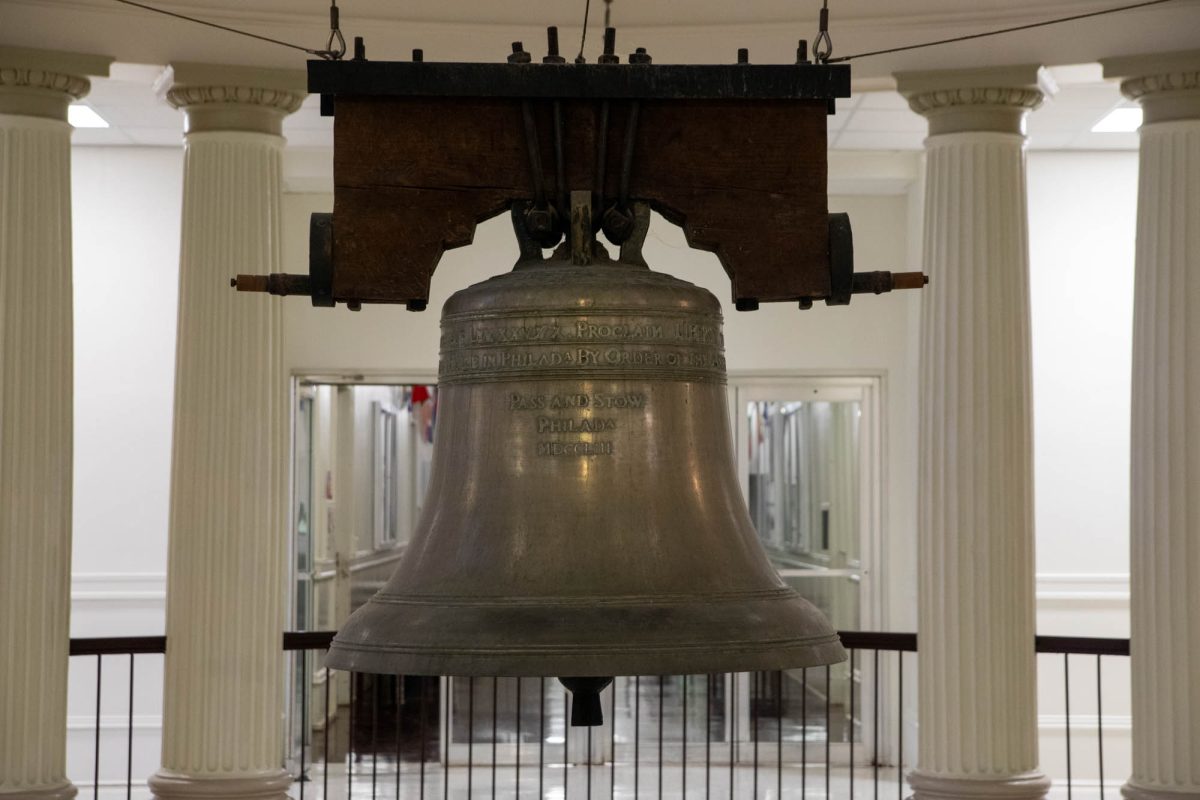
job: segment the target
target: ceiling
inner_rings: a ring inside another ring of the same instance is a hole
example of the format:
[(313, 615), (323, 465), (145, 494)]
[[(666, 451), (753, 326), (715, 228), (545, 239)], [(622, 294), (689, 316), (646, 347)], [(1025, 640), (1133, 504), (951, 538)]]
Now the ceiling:
[[(1102, 57), (1192, 49), (1200, 39), (1200, 0), (1173, 0), (1159, 6), (967, 42), (852, 61), (855, 92), (829, 120), (830, 146), (839, 150), (918, 150), (926, 127), (893, 90), (892, 71), (1028, 63), (1046, 64), (1059, 86), (1059, 92), (1029, 118), (1030, 146), (1035, 149), (1135, 149), (1136, 134), (1091, 134), (1092, 124), (1123, 102), (1116, 87), (1102, 80), (1095, 62)], [(155, 95), (153, 86), (164, 65), (175, 60), (303, 69), (304, 53), (158, 15), (109, 0), (0, 0), (0, 44), (103, 54), (116, 58), (111, 78), (95, 80), (88, 102), (112, 125), (108, 129), (76, 130), (76, 144), (179, 146), (181, 118)], [(558, 24), (570, 51), (580, 34), (584, 0), (410, 0), (340, 0), (342, 27), (347, 36), (365, 35), (368, 58), (405, 58), (412, 47), (424, 48), (427, 60), (500, 60), (513, 40), (522, 39), (535, 54), (542, 50), (545, 24)], [(610, 7), (621, 53), (645, 45), (658, 62), (695, 63), (732, 61), (738, 47), (749, 47), (752, 61), (781, 62), (793, 60), (796, 38), (813, 38), (820, 0), (613, 0)], [(835, 55), (973, 33), (1110, 7), (1122, 0), (1009, 0), (1005, 3), (969, 0), (830, 0)], [(162, 8), (314, 48), (323, 47), (328, 27), (327, 0), (142, 0)], [(293, 148), (328, 148), (331, 144), (331, 121), (320, 117), (314, 97), (286, 121), (285, 131)], [(605, 2), (593, 0), (586, 54), (593, 60), (598, 50)]]
[[(302, 68), (304, 53), (194, 25), (107, 0), (0, 0), (0, 44), (97, 53), (128, 63), (161, 64), (174, 60)], [(430, 60), (487, 60), (503, 58), (512, 40), (523, 40), (534, 53), (541, 51), (545, 25), (559, 25), (564, 43), (579, 41), (585, 0), (341, 0), (341, 23), (346, 36), (365, 35), (368, 57), (397, 59), (419, 46)], [(1089, 63), (1104, 57), (1193, 49), (1200, 40), (1200, 0), (1171, 0), (1158, 6), (1001, 36), (855, 61), (857, 80), (885, 78), (897, 70), (1031, 63), (1055, 65)], [(820, 0), (612, 0), (611, 11), (621, 53), (645, 45), (658, 62), (695, 63), (733, 61), (738, 47), (748, 47), (753, 61), (784, 62), (793, 59), (796, 39), (814, 37)], [(1117, 0), (830, 0), (831, 30), (836, 56), (932, 40), (1093, 11), (1123, 3)], [(314, 48), (323, 47), (328, 28), (328, 0), (142, 0), (158, 7)], [(587, 54), (593, 58), (599, 49), (604, 2), (593, 0)]]

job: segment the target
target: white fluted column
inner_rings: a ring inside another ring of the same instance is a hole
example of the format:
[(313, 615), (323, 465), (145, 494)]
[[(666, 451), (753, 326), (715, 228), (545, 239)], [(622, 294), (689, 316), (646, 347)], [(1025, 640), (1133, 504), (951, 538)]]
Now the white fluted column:
[(283, 767), (284, 664), (281, 647), (286, 591), (286, 383), (281, 361), (281, 314), (278, 298), (236, 292), (229, 287), (232, 274), (280, 272), (281, 122), (304, 99), (304, 74), (175, 64), (162, 81), (169, 103), (185, 112), (185, 160), (169, 541), (162, 767), (149, 781), (159, 798), (282, 798), (291, 781)]
[(1031, 379), (1024, 119), (1048, 91), (1037, 66), (897, 75), (899, 89), (930, 124), (926, 143), (925, 266), (931, 282), (923, 293), (919, 485), (919, 756), (909, 781), (918, 800), (957, 798), (1041, 798), (1050, 784), (1038, 769), (1034, 598)]
[(108, 75), (109, 58), (0, 47), (0, 798), (64, 800), (77, 792), (66, 776), (66, 706), (70, 594), (73, 395), (72, 254), (70, 199), (70, 127), (66, 120), (68, 104), (89, 92), (88, 75)]
[(1134, 311), (1131, 452), (1131, 604), (1133, 773), (1122, 790), (1129, 800), (1200, 799), (1200, 129), (1200, 51), (1182, 53), (1115, 59), (1103, 62), (1106, 77), (1122, 79), (1122, 93), (1140, 102), (1144, 112), (1140, 143)]

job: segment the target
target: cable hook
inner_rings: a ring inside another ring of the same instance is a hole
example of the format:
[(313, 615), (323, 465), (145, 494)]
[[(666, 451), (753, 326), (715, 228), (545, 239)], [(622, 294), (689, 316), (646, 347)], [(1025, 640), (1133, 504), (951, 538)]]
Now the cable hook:
[(829, 19), (828, 0), (823, 0), (823, 5), (820, 11), (819, 22), (819, 32), (813, 42), (812, 51), (814, 60), (818, 63), (824, 63), (828, 61), (833, 52), (833, 46), (829, 31)]
[[(318, 55), (328, 60), (341, 60), (347, 50), (345, 38), (340, 30), (339, 11), (335, 0), (331, 0), (330, 13), (330, 31), (325, 50), (319, 52)], [(337, 46), (335, 50), (335, 41)]]

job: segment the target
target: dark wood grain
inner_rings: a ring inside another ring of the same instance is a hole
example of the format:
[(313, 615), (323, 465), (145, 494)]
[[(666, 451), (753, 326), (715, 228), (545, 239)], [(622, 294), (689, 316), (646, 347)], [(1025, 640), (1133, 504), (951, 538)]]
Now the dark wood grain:
[[(525, 142), (521, 100), (497, 98), (338, 97), (335, 122), (334, 296), (338, 301), (403, 302), (428, 298), (429, 282), (444, 250), (471, 243), (476, 224), (506, 210), (510, 202), (533, 200), (536, 190)], [(668, 219), (682, 226), (691, 246), (716, 253), (731, 279), (733, 297), (770, 302), (829, 295), (826, 181), (826, 103), (806, 100), (646, 100), (641, 102), (630, 185), (631, 199), (647, 201)], [(565, 187), (556, 186), (553, 101), (533, 101), (546, 196), (553, 203), (568, 190), (596, 190), (596, 154), (601, 102), (571, 99), (560, 103), (564, 134)], [(603, 194), (610, 203), (617, 197), (630, 101), (610, 102)]]

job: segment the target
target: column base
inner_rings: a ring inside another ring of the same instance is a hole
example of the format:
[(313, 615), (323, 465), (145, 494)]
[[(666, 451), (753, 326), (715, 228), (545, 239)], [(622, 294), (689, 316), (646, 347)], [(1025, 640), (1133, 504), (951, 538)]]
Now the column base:
[(76, 796), (78, 790), (76, 786), (68, 780), (62, 783), (45, 787), (22, 789), (14, 791), (0, 791), (0, 800), (70, 800)]
[(1177, 790), (1148, 787), (1136, 784), (1132, 779), (1121, 787), (1121, 793), (1126, 800), (1200, 800), (1200, 790), (1190, 789)]
[(913, 771), (906, 777), (913, 790), (913, 800), (1040, 800), (1045, 797), (1051, 785), (1051, 780), (1039, 772), (1031, 772), (1005, 777), (979, 777), (943, 776)]
[(285, 800), (287, 791), (293, 783), (293, 777), (284, 770), (274, 770), (266, 772), (226, 776), (194, 776), (161, 769), (147, 780), (153, 795), (161, 800), (266, 800)]

